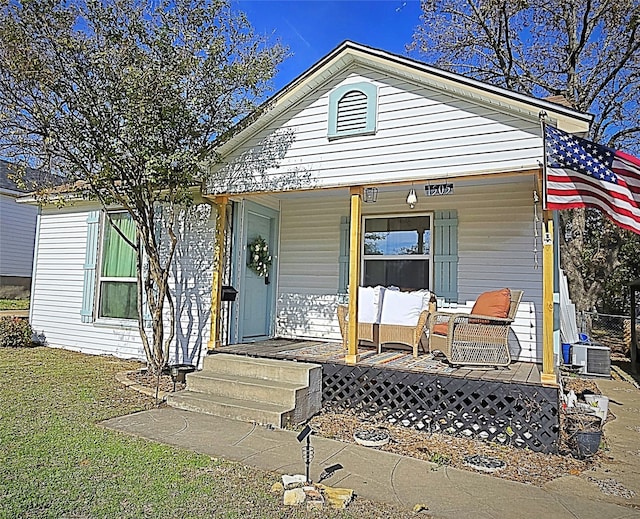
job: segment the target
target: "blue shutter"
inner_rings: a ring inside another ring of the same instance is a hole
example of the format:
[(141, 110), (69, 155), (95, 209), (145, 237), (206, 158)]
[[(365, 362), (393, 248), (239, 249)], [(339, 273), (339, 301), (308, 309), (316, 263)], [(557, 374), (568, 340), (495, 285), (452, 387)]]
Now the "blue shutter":
[(436, 211), (434, 221), (434, 291), (438, 297), (442, 297), (448, 301), (457, 302), (458, 296), (458, 223), (456, 210), (449, 210), (447, 211)]
[(82, 306), (80, 314), (82, 323), (91, 323), (94, 319), (94, 303), (96, 279), (96, 272), (98, 245), (100, 215), (100, 211), (89, 211), (87, 219), (87, 234), (84, 270), (84, 276)]
[(348, 217), (345, 216), (341, 217), (340, 230), (340, 240), (339, 263), (339, 270), (338, 293), (346, 295), (348, 293), (349, 273), (349, 260), (350, 222)]

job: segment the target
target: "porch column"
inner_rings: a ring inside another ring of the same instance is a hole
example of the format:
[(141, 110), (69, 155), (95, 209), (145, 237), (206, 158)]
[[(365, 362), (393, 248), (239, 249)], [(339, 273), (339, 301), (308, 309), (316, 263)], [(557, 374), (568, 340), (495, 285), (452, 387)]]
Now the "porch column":
[(543, 250), (543, 370), (541, 376), (542, 385), (557, 386), (554, 362), (554, 303), (553, 299), (554, 259), (553, 245), (554, 227), (551, 212), (545, 211), (544, 217)]
[(210, 352), (220, 346), (220, 324), (223, 270), (224, 250), (227, 206), (228, 202), (228, 197), (224, 195), (215, 198), (215, 202), (217, 209), (215, 240), (214, 251), (214, 258), (212, 276), (211, 311), (210, 320), (210, 333), (207, 347)]
[(362, 188), (358, 186), (350, 188), (350, 225), (349, 276), (348, 341), (348, 350), (344, 360), (348, 364), (355, 364), (359, 361), (358, 346), (359, 339), (358, 334), (358, 288), (360, 281), (361, 249), (361, 201)]

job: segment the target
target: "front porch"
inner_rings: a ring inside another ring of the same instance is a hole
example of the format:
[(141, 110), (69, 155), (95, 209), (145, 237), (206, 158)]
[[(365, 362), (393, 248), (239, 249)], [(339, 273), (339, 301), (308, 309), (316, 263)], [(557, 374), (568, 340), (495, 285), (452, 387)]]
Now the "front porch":
[(482, 368), (454, 368), (443, 362), (442, 358), (427, 354), (414, 358), (411, 352), (406, 350), (386, 350), (379, 354), (373, 348), (359, 347), (360, 359), (357, 365), (346, 364), (341, 343), (287, 339), (272, 339), (258, 342), (221, 346), (216, 352), (267, 358), (317, 363), (322, 365), (322, 407), (341, 409), (351, 409), (371, 415), (382, 416), (392, 422), (429, 431), (443, 431), (451, 434), (528, 448), (540, 452), (555, 452), (558, 435), (558, 388), (542, 386), (539, 364), (514, 361), (507, 369)]

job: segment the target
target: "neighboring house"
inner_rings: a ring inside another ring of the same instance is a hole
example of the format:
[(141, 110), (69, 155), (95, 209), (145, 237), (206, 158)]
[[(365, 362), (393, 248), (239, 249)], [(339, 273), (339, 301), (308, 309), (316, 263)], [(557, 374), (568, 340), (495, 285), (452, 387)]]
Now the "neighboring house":
[[(543, 284), (541, 222), (540, 183), (543, 152), (539, 115), (544, 110), (552, 124), (579, 135), (587, 131), (591, 118), (568, 107), (522, 95), (446, 72), (402, 56), (345, 42), (286, 87), (217, 149), (223, 160), (211, 184), (183, 223), (174, 279), (178, 325), (174, 361), (194, 361), (208, 344), (244, 342), (276, 337), (340, 340), (335, 306), (347, 298), (349, 263), (359, 265), (362, 285), (395, 285), (406, 288), (429, 288), (450, 304), (464, 304), (484, 291), (505, 287), (525, 290), (511, 343), (516, 360), (540, 362), (542, 358)], [(144, 358), (133, 310), (134, 273), (97, 205), (85, 202), (63, 208), (43, 207), (39, 223), (31, 320), (32, 326), (45, 334), (50, 345), (92, 353)], [(223, 282), (239, 290), (235, 301), (223, 302), (222, 323), (213, 322), (217, 337), (209, 337), (211, 308), (222, 304), (211, 287), (216, 239), (225, 241)], [(259, 276), (248, 267), (247, 246), (260, 237), (266, 240), (272, 260), (268, 276)], [(369, 187), (377, 190), (375, 203), (358, 204)], [(225, 208), (223, 224), (216, 227), (216, 206)], [(125, 233), (129, 223), (123, 213), (119, 224)], [(410, 191), (415, 189), (416, 203), (406, 203)]]
[[(28, 290), (31, 284), (32, 269), (37, 217), (39, 212), (38, 208), (30, 205), (16, 203), (17, 198), (24, 195), (28, 190), (18, 186), (14, 178), (15, 173), (7, 162), (0, 161), (0, 287), (15, 286), (22, 287)], [(34, 172), (30, 171), (26, 174), (32, 176)]]

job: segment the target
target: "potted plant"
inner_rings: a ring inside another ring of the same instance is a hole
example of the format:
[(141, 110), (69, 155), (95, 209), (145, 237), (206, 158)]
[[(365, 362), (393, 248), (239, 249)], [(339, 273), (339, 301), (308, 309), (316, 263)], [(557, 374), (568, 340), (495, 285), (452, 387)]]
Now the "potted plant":
[(569, 444), (579, 459), (584, 459), (592, 456), (598, 451), (602, 438), (602, 421), (600, 417), (579, 408), (575, 408), (575, 410), (567, 415), (566, 422)]

